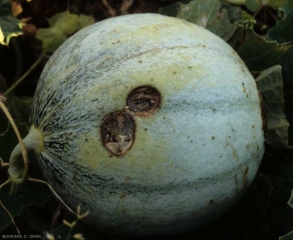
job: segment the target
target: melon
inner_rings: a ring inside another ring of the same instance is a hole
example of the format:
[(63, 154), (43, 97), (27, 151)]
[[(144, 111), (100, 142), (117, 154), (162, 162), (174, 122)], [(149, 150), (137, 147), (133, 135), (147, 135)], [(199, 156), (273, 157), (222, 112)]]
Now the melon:
[[(244, 63), (233, 49), (219, 37), (197, 25), (175, 18), (154, 14), (134, 14), (111, 18), (92, 25), (78, 32), (67, 40), (50, 58), (41, 75), (36, 91), (30, 120), (31, 128), (24, 141), (27, 148), (34, 151), (45, 179), (73, 210), (80, 203), (82, 208), (90, 212), (85, 221), (98, 228), (113, 233), (136, 236), (173, 235), (193, 230), (221, 216), (241, 198), (255, 177), (264, 151), (264, 137), (260, 98), (255, 81)], [(18, 145), (11, 155), (10, 179), (15, 181), (20, 178), (18, 159), (22, 156)]]

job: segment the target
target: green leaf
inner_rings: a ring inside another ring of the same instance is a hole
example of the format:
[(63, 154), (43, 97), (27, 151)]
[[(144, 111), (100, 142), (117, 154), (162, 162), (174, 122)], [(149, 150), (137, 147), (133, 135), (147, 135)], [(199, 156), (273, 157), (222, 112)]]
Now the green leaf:
[(284, 19), (277, 21), (277, 22), (276, 26), (268, 31), (268, 37), (281, 43), (293, 41), (292, 27), (293, 23), (293, 1), (289, 0), (271, 0), (268, 4), (268, 5), (277, 7), (278, 8), (282, 11), (284, 12)]
[(22, 123), (26, 123), (28, 124), (31, 110), (31, 106), (33, 101), (33, 97), (28, 97), (22, 96), (24, 97), (18, 97), (13, 94), (9, 94), (6, 98), (7, 99), (5, 103), (6, 107), (8, 108), (10, 113), (14, 119)]
[(293, 189), (291, 192), (291, 196), (288, 203), (293, 209)]
[[(277, 236), (272, 239), (277, 239), (277, 237), (290, 231), (293, 229), (293, 209), (289, 206), (288, 201), (290, 197), (293, 184), (293, 171), (292, 150), (287, 149), (283, 149), (271, 148), (268, 147), (264, 156), (264, 160), (260, 169), (260, 176), (266, 176), (273, 190), (270, 194), (269, 201), (269, 205), (266, 212), (265, 217), (266, 223), (262, 224), (268, 226), (270, 230), (274, 232)], [(258, 189), (261, 191), (264, 189)], [(262, 239), (267, 239), (265, 238), (259, 238)]]
[(293, 41), (293, 11), (291, 11), (286, 17), (284, 20), (280, 21), (278, 21), (275, 27), (269, 30), (268, 35), (268, 36), (270, 39), (278, 41), (279, 43), (283, 43)]
[(254, 72), (254, 71), (259, 72), (264, 70), (274, 65), (277, 65), (288, 50), (289, 50), (293, 47), (290, 44), (286, 45), (280, 45), (273, 41), (268, 41), (262, 38), (252, 31), (246, 31), (246, 35), (244, 40), (242, 40), (242, 45), (238, 48), (238, 53), (242, 59), (246, 64), (250, 70)]
[(254, 12), (259, 10), (263, 7), (266, 6), (270, 6), (276, 8), (286, 7), (288, 0), (246, 0), (246, 6), (249, 10)]
[(291, 125), (289, 129), (289, 135), (291, 142), (291, 146), (293, 142), (293, 113), (292, 109), (293, 103), (293, 60), (292, 62), (293, 56), (293, 48), (290, 48), (281, 59), (279, 63), (282, 65), (282, 69), (284, 84), (285, 107), (285, 109), (286, 115)]
[[(17, 122), (17, 126), (20, 128), (22, 136), (26, 135), (28, 131), (28, 125), (32, 102), (33, 102), (33, 98), (31, 97), (18, 97), (13, 94), (9, 94), (6, 99), (5, 104), (9, 111), (13, 119)], [(1, 121), (0, 130), (0, 142), (1, 140), (1, 134), (2, 134), (7, 131), (9, 124), (8, 119), (0, 109), (0, 123)], [(0, 158), (2, 152), (0, 148)]]
[(293, 9), (293, 1), (291, 0), (283, 0), (284, 3), (280, 6), (280, 8), (285, 14), (285, 16), (289, 14)]
[(82, 15), (72, 14), (67, 11), (56, 14), (52, 18), (48, 20), (50, 24), (50, 28), (44, 29), (39, 29), (37, 33), (36, 37), (42, 41), (42, 46), (43, 52), (50, 53), (54, 52), (67, 38), (76, 32), (89, 25), (94, 23), (94, 18), (90, 16)]
[(254, 12), (261, 8), (262, 7), (262, 3), (261, 0), (246, 0), (246, 6), (249, 10)]
[(259, 91), (261, 92), (264, 104), (265, 114), (267, 127), (266, 138), (266, 142), (271, 145), (275, 147), (284, 148), (293, 148), (288, 145), (288, 132), (289, 124), (286, 118), (284, 111), (283, 85), (282, 74), (280, 65), (277, 65), (263, 71), (256, 80)]
[(228, 14), (228, 16), (231, 22), (234, 23), (236, 21), (241, 19), (241, 11), (242, 11), (240, 7), (237, 7), (227, 3), (226, 4), (225, 2), (221, 3), (222, 10), (223, 9), (227, 10)]
[[(289, 122), (292, 126), (293, 122), (293, 113), (292, 109), (293, 101), (293, 93), (292, 95), (293, 87), (293, 60), (293, 44), (279, 44), (274, 41), (267, 41), (266, 39), (262, 38), (252, 31), (250, 30), (246, 31), (242, 30), (242, 32), (238, 30), (237, 38), (233, 39), (234, 41), (232, 42), (233, 46), (241, 45), (237, 51), (238, 53), (249, 69), (253, 74), (257, 74), (264, 70), (269, 68), (275, 65), (282, 65), (282, 73), (284, 85), (285, 108), (285, 112)], [(289, 129), (289, 140), (292, 141), (293, 135), (293, 129), (291, 126)]]
[(267, 3), (268, 6), (273, 6), (271, 7), (279, 8), (285, 6), (287, 4), (288, 0), (269, 0)]
[(279, 240), (293, 240), (293, 231), (291, 231), (291, 232), (279, 238)]
[[(285, 235), (280, 237), (279, 240), (293, 240), (293, 231), (289, 232), (289, 233)], [(293, 209), (293, 190), (291, 190), (291, 194), (290, 198), (288, 202), (288, 203)]]
[[(2, 188), (0, 191), (0, 198), (2, 202), (12, 215), (13, 217), (20, 215), (23, 206), (27, 206), (34, 205), (43, 206), (51, 196), (51, 194), (47, 187), (41, 184), (25, 183), (18, 193), (14, 195), (8, 195), (8, 187)], [(15, 120), (15, 122), (21, 135), (24, 136), (28, 133), (29, 128), (28, 124), (28, 119), (32, 102), (32, 97), (17, 97), (13, 94), (9, 94), (5, 103), (10, 113)], [(0, 128), (0, 157), (7, 163), (14, 146), (19, 143), (18, 142), (16, 135), (13, 129), (9, 123), (7, 118), (1, 111), (0, 118), (1, 123)], [(6, 228), (11, 222), (11, 220), (7, 213), (0, 207), (0, 231)], [(2, 175), (0, 181), (4, 182), (7, 179), (3, 179), (3, 173)], [(0, 169), (2, 173), (4, 170)]]
[[(13, 94), (8, 94), (5, 104), (13, 118), (15, 122), (22, 137), (26, 136), (29, 130), (28, 122), (31, 109), (31, 106), (33, 99), (32, 97), (18, 97)], [(0, 147), (1, 145), (0, 152), (0, 156), (3, 160), (7, 162), (13, 149), (18, 143), (16, 135), (7, 118), (1, 110), (0, 111)]]
[[(23, 207), (28, 206), (34, 205), (43, 206), (51, 196), (51, 193), (47, 187), (41, 184), (26, 182), (20, 189), (20, 190), (17, 194), (11, 195), (8, 194), (9, 188), (6, 186), (0, 190), (0, 199), (2, 202), (12, 215), (14, 217), (20, 215)], [(14, 119), (19, 131), (22, 137), (28, 133), (29, 127), (27, 123), (30, 111), (30, 107), (32, 102), (32, 98), (21, 98), (11, 94), (7, 97), (7, 101), (5, 103)], [(1, 127), (0, 138), (0, 157), (7, 163), (14, 146), (19, 142), (13, 129), (9, 123), (6, 117), (2, 112), (0, 116)], [(0, 231), (6, 228), (11, 222), (11, 220), (7, 213), (0, 207)], [(8, 176), (3, 174), (4, 170), (0, 168), (1, 174), (0, 182), (4, 182)], [(30, 169), (34, 169), (33, 168), (30, 160)], [(5, 131), (1, 128), (6, 128)]]
[[(47, 201), (52, 197), (52, 193), (50, 191), (45, 185), (38, 183), (30, 182), (26, 181), (16, 194), (9, 194), (9, 187), (7, 186), (1, 189), (0, 194), (0, 198), (5, 207), (9, 210), (10, 214), (14, 217), (20, 215), (24, 206), (30, 206), (35, 205), (40, 206), (44, 206)], [(6, 212), (0, 206), (0, 231), (4, 230), (11, 222), (11, 220)]]
[(237, 26), (245, 29), (249, 29), (253, 30), (254, 26), (256, 23), (256, 21), (254, 17), (246, 12), (247, 11), (241, 11), (241, 19), (236, 21), (235, 23), (236, 25)]
[(164, 15), (171, 16), (183, 19), (201, 26), (209, 30), (219, 36), (225, 40), (228, 40), (234, 33), (237, 27), (230, 23), (227, 10), (222, 8), (220, 2), (216, 0), (195, 0), (186, 4), (179, 2), (173, 4), (166, 7), (160, 8), (160, 13)]
[(233, 4), (241, 5), (245, 5), (246, 0), (223, 0), (223, 1)]
[[(19, 24), (21, 22), (17, 19), (12, 17), (11, 14), (11, 8), (10, 1), (8, 0), (2, 0), (0, 3), (0, 44), (5, 45), (7, 45), (11, 36), (16, 36), (22, 33), (19, 27)], [(6, 42), (5, 40), (6, 38)]]

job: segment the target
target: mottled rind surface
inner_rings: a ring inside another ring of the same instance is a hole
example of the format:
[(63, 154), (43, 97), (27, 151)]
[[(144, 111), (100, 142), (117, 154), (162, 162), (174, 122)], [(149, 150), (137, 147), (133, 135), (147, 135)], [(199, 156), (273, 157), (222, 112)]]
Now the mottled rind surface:
[[(176, 19), (153, 14), (138, 14), (109, 19), (93, 25), (77, 33), (63, 44), (54, 54), (46, 65), (37, 88), (31, 120), (31, 124), (42, 131), (44, 135), (44, 148), (38, 158), (44, 174), (53, 187), (73, 209), (80, 202), (82, 209), (91, 211), (88, 220), (94, 225), (113, 232), (135, 235), (161, 235), (177, 233), (196, 228), (222, 214), (234, 204), (243, 194), (254, 178), (264, 152), (262, 124), (259, 95), (253, 78), (240, 58), (225, 42), (211, 33), (195, 25)], [(148, 85), (156, 88), (161, 93), (161, 106), (151, 117), (134, 116), (136, 126), (134, 143), (127, 153), (118, 157), (110, 154), (102, 143), (100, 132), (101, 121), (108, 114), (125, 108), (128, 95), (135, 88)]]

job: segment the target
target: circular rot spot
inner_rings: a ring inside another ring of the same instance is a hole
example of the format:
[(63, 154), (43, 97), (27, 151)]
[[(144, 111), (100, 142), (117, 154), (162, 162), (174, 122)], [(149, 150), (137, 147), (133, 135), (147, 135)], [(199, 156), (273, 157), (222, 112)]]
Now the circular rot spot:
[(159, 108), (161, 104), (161, 95), (157, 89), (153, 87), (149, 86), (142, 86), (137, 88), (136, 88), (130, 92), (127, 98), (127, 106), (133, 115), (141, 117), (148, 117), (152, 115)]
[(102, 121), (100, 128), (102, 142), (105, 148), (111, 153), (116, 156), (121, 156), (125, 154), (131, 147), (134, 141), (135, 137), (135, 122), (131, 115), (124, 111), (118, 111), (107, 114)]

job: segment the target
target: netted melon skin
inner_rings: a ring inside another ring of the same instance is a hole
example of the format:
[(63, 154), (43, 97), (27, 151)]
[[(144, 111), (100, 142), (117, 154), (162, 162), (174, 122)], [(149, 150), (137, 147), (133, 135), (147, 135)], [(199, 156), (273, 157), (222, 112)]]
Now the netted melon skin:
[[(136, 14), (107, 19), (82, 30), (71, 37), (55, 52), (46, 65), (38, 84), (30, 123), (44, 134), (44, 147), (38, 158), (44, 176), (66, 203), (74, 209), (80, 203), (83, 210), (89, 210), (90, 214), (87, 219), (92, 225), (113, 233), (141, 236), (150, 235), (170, 235), (192, 230), (218, 217), (236, 203), (254, 179), (264, 151), (264, 137), (259, 94), (254, 80), (243, 62), (232, 48), (212, 33), (196, 25), (174, 18), (153, 14)], [(124, 111), (130, 114), (135, 122), (135, 138), (131, 147), (124, 155), (116, 156), (106, 148), (101, 136), (101, 124), (106, 115), (116, 111)], [(127, 108), (127, 97), (131, 91), (140, 86), (150, 86), (155, 88), (161, 93), (161, 105), (151, 116), (144, 117), (132, 115)]]

